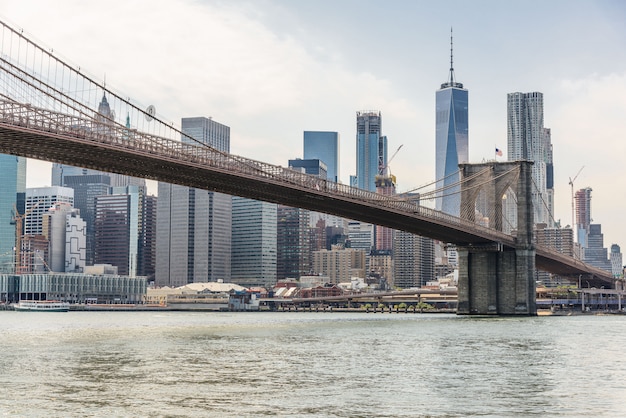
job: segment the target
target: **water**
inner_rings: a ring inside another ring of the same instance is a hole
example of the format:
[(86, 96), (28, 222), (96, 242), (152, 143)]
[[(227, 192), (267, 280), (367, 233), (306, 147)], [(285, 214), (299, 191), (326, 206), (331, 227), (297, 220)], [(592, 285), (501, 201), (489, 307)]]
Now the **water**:
[(0, 312), (0, 416), (37, 417), (127, 417), (461, 417), (626, 416), (626, 364), (623, 359), (626, 342), (626, 316), (587, 316), (515, 318), (473, 318), (439, 314), (279, 313), (87, 312), (51, 313)]

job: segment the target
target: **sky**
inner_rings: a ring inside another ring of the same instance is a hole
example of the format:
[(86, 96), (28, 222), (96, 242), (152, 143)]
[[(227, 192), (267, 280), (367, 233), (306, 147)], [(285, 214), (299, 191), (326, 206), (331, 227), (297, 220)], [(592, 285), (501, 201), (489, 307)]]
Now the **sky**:
[[(605, 248), (614, 243), (626, 246), (626, 185), (626, 2), (615, 0), (532, 0), (512, 3), (498, 0), (451, 1), (289, 0), (147, 0), (92, 2), (77, 0), (0, 0), (0, 18), (97, 80), (106, 80), (107, 87), (146, 106), (155, 105), (159, 117), (178, 126), (182, 117), (206, 116), (231, 127), (231, 153), (286, 167), (289, 159), (302, 158), (304, 130), (336, 131), (341, 135), (340, 180), (347, 185), (356, 165), (356, 111), (375, 110), (382, 112), (382, 133), (388, 137), (390, 156), (402, 145), (389, 167), (397, 179), (399, 193), (430, 183), (435, 179), (435, 92), (448, 78), (450, 63), (450, 29), (454, 31), (454, 74), (469, 92), (469, 152), (471, 164), (495, 158), (495, 147), (502, 149), (506, 160), (506, 93), (539, 91), (544, 94), (544, 125), (551, 129), (555, 172), (555, 217), (564, 226), (572, 224), (572, 202), (570, 180), (575, 177), (574, 188), (592, 187), (592, 222), (602, 224)], [(28, 161), (27, 187), (50, 185), (50, 163)]]

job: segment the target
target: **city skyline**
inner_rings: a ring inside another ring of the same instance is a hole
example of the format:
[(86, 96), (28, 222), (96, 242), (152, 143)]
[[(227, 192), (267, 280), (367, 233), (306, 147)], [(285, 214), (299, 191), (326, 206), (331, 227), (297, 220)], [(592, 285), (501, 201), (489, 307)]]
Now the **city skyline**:
[[(620, 136), (626, 99), (626, 60), (618, 51), (626, 38), (622, 23), (626, 14), (626, 6), (616, 2), (528, 2), (518, 5), (487, 1), (472, 3), (386, 3), (346, 1), (303, 4), (280, 1), (184, 2), (176, 3), (88, 4), (68, 0), (49, 5), (27, 0), (20, 2), (0, 1), (0, 17), (77, 66), (98, 80), (106, 78), (107, 85), (146, 107), (152, 103), (166, 120), (176, 121), (188, 116), (210, 115), (232, 127), (232, 153), (277, 164), (300, 156), (303, 130), (338, 131), (342, 141), (341, 182), (349, 184), (348, 175), (355, 173), (354, 112), (364, 109), (379, 109), (385, 116), (385, 130), (391, 149), (404, 145), (389, 169), (397, 176), (399, 192), (432, 182), (435, 170), (435, 92), (449, 68), (449, 27), (454, 27), (455, 76), (470, 87), (470, 163), (494, 158), (494, 147), (506, 150), (506, 94), (519, 91), (542, 91), (545, 102), (545, 126), (551, 127), (554, 150), (555, 217), (564, 226), (571, 223), (571, 195), (568, 181), (585, 165), (574, 185), (575, 190), (590, 186), (594, 191), (593, 211), (595, 222), (604, 225), (605, 245), (623, 244), (626, 228), (620, 214), (626, 204), (626, 192), (612, 186), (624, 171), (626, 151)], [(29, 161), (28, 188), (50, 185), (50, 164)], [(533, 31), (510, 32), (511, 16), (533, 22)], [(361, 21), (375, 17), (380, 27), (394, 27), (394, 31), (368, 31)], [(72, 25), (58, 25), (72, 12)], [(106, 31), (93, 22), (112, 22)], [(376, 59), (362, 60), (375, 50)], [(207, 55), (193, 52), (205, 48)]]

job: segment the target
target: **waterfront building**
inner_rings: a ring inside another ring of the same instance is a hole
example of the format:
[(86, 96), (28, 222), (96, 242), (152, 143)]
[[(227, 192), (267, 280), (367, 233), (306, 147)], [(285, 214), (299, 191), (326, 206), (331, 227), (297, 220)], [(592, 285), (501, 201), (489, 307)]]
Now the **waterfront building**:
[(234, 196), (232, 203), (232, 278), (231, 282), (247, 287), (258, 287), (271, 288), (277, 282), (277, 204), (265, 202)]
[(43, 216), (47, 213), (49, 208), (53, 207), (58, 203), (66, 203), (73, 207), (74, 199), (74, 190), (68, 187), (54, 186), (49, 187), (26, 188), (25, 205), (24, 235), (43, 235)]
[(451, 35), (450, 66), (448, 81), (442, 84), (440, 89), (436, 93), (436, 159), (435, 164), (436, 188), (442, 191), (437, 195), (435, 203), (436, 209), (455, 216), (460, 216), (460, 177), (459, 164), (468, 162), (469, 157), (468, 130), (468, 90), (464, 88), (463, 84), (456, 81), (453, 64), (452, 36)]
[[(157, 286), (177, 287), (196, 282), (204, 282), (221, 280), (231, 281), (232, 200), (230, 195), (160, 182), (158, 188), (156, 238), (156, 258), (155, 281)], [(230, 152), (230, 128), (207, 117), (182, 118), (182, 142), (195, 144), (198, 142), (224, 152)]]
[(46, 258), (49, 272), (83, 272), (86, 265), (86, 222), (81, 218), (79, 210), (66, 203), (59, 203), (49, 209), (47, 214), (44, 215), (43, 224), (44, 236), (48, 242), (48, 255)]
[(429, 238), (419, 236), (403, 231), (396, 231), (393, 252), (394, 256), (393, 275), (393, 281), (389, 284), (395, 287), (404, 289), (425, 286), (427, 282), (436, 280), (435, 269), (435, 241)]
[(117, 267), (120, 275), (136, 277), (138, 270), (138, 264), (139, 246), (142, 241), (140, 237), (143, 206), (144, 189), (136, 186), (129, 186), (125, 187), (111, 187), (111, 194), (96, 197), (95, 226), (95, 245), (94, 258), (96, 264), (110, 264)]
[(508, 161), (526, 160), (533, 161), (532, 176), (534, 186), (532, 191), (535, 223), (543, 223), (550, 227), (555, 227), (553, 212), (554, 202), (552, 149), (550, 129), (544, 128), (544, 115), (543, 94), (539, 92), (526, 93), (516, 92), (507, 94), (507, 139), (508, 151), (507, 155)]
[(10, 302), (17, 302), (21, 300), (53, 300), (72, 303), (93, 303), (110, 304), (121, 303), (136, 304), (144, 302), (147, 286), (145, 277), (133, 277), (103, 274), (52, 273), (44, 274), (24, 274), (18, 275), (0, 274), (0, 295), (3, 301)]
[(325, 163), (327, 170), (327, 178), (334, 182), (339, 182), (340, 176), (339, 164), (340, 150), (340, 137), (337, 132), (315, 131), (304, 131), (303, 146), (303, 159), (307, 160), (314, 159), (318, 159)]
[(277, 208), (277, 279), (280, 280), (287, 278), (297, 278), (310, 272), (311, 246), (309, 228), (309, 211), (304, 209), (279, 205)]
[(360, 111), (355, 115), (357, 116), (356, 127), (356, 153), (357, 157), (356, 166), (357, 171), (356, 176), (356, 184), (358, 188), (371, 191), (376, 191), (376, 176), (382, 173), (387, 164), (387, 137), (382, 135), (382, 119), (381, 112), (377, 111)]
[(323, 249), (313, 253), (313, 270), (314, 274), (330, 277), (330, 283), (335, 284), (348, 281), (353, 277), (365, 278), (366, 270), (366, 255), (364, 251), (352, 248), (345, 248), (335, 247), (330, 250)]
[[(2, 181), (2, 187), (0, 187), (0, 272), (13, 272), (15, 267), (14, 262), (14, 248), (16, 244), (16, 230), (15, 217), (24, 214), (24, 195), (26, 187), (26, 158), (10, 155), (0, 154), (0, 177)], [(14, 213), (17, 209), (18, 213)]]

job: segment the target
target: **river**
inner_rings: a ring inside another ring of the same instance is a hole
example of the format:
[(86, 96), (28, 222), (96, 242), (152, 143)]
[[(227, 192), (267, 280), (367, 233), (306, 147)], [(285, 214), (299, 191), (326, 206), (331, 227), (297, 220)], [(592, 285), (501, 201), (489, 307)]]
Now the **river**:
[(288, 417), (545, 417), (626, 417), (626, 316), (587, 316), (512, 318), (476, 318), (442, 314), (268, 312), (250, 313), (150, 312), (92, 312), (40, 313), (0, 311), (0, 416), (21, 417), (251, 417), (263, 416)]

